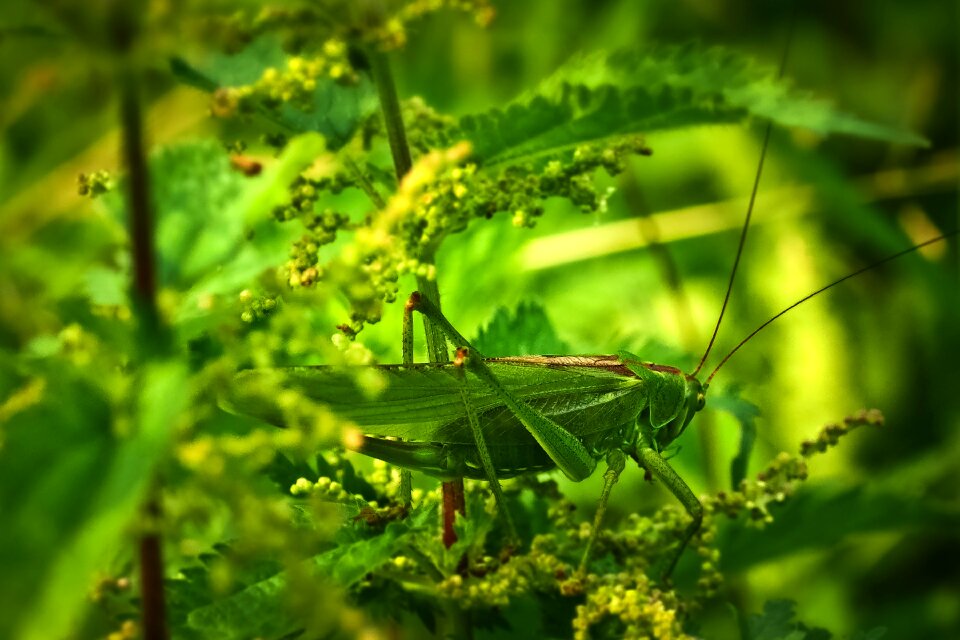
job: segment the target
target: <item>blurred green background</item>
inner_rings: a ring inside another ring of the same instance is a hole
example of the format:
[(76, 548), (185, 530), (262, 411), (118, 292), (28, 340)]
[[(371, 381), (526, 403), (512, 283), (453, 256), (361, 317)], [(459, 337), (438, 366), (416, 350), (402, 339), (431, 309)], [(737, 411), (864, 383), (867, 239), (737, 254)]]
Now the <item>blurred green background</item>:
[[(439, 110), (459, 116), (503, 104), (544, 77), (576, 52), (653, 42), (721, 44), (776, 65), (793, 24), (786, 76), (847, 112), (918, 132), (931, 141), (925, 150), (836, 137), (823, 141), (801, 131), (774, 131), (739, 279), (711, 363), (761, 322), (803, 295), (870, 262), (960, 225), (958, 136), (959, 16), (956, 2), (807, 2), (792, 10), (779, 3), (695, 0), (555, 2), (497, 2), (498, 18), (487, 31), (456, 15), (441, 14), (418, 24), (406, 49), (392, 56), (401, 96), (419, 95)], [(884, 625), (891, 638), (960, 638), (960, 396), (955, 362), (960, 354), (960, 297), (957, 243), (949, 240), (872, 271), (789, 313), (744, 348), (716, 378), (716, 386), (739, 388), (743, 397), (761, 407), (752, 469), (816, 433), (820, 427), (868, 406), (882, 410), (888, 422), (881, 431), (859, 431), (835, 451), (811, 463), (810, 500), (824, 509), (817, 519), (784, 517), (762, 535), (730, 541), (725, 560), (734, 600), (751, 612), (778, 596), (797, 600), (799, 618), (842, 635)], [(552, 202), (536, 230), (517, 230), (500, 216), (448, 241), (439, 255), (438, 276), (444, 311), (466, 336), (474, 335), (499, 307), (537, 300), (574, 353), (611, 353), (623, 347), (653, 361), (693, 368), (716, 321), (760, 151), (761, 122), (740, 126), (699, 128), (648, 137), (654, 156), (634, 160), (628, 176), (614, 181), (607, 213), (584, 217), (566, 202)], [(34, 338), (63, 328), (59, 301), (77, 285), (73, 275), (103, 261), (116, 233), (95, 207), (75, 196), (77, 172), (116, 167), (115, 103), (108, 72), (63, 40), (6, 34), (0, 40), (0, 128), (0, 346), (14, 354)], [(709, 411), (694, 422), (673, 462), (698, 493), (726, 487), (740, 432), (729, 415)], [(217, 131), (206, 118), (206, 97), (175, 84), (158, 60), (150, 79), (149, 137), (156, 144), (196, 138)], [(614, 491), (614, 517), (671, 499), (632, 470)], [(400, 310), (394, 307), (363, 338), (383, 362), (399, 360)], [(666, 285), (663, 252), (651, 251), (635, 216), (651, 213), (683, 288), (680, 294)], [(568, 489), (588, 514), (599, 491), (600, 474)], [(720, 606), (712, 613), (718, 634), (736, 634), (730, 613)], [(0, 470), (3, 484), (23, 481)]]

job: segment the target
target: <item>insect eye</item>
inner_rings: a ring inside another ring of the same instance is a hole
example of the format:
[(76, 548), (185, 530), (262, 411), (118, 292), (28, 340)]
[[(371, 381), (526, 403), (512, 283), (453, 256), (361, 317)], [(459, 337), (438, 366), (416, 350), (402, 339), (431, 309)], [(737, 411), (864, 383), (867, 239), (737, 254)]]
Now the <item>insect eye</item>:
[(705, 405), (705, 394), (701, 393), (698, 396), (697, 400), (697, 404), (696, 411), (699, 411), (703, 409)]

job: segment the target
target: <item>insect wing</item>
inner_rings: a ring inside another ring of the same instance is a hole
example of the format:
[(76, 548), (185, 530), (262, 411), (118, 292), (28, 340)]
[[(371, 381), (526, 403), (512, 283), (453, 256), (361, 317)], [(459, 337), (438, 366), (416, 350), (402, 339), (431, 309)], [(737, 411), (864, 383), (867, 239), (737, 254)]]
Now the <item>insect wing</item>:
[[(324, 405), (370, 434), (416, 441), (430, 441), (472, 445), (473, 439), (466, 418), (455, 370), (451, 364), (417, 364), (410, 366), (391, 365), (376, 367), (386, 383), (379, 393), (367, 393), (358, 385), (356, 371), (321, 366), (247, 370), (239, 373), (221, 405), (231, 412), (255, 417), (278, 426), (285, 426), (282, 390), (293, 390), (310, 400)], [(633, 377), (591, 367), (549, 367), (490, 361), (489, 366), (500, 382), (520, 399), (553, 419), (564, 428), (578, 436), (587, 437), (633, 421), (646, 403), (643, 382)], [(468, 374), (470, 395), (489, 443), (494, 446), (534, 443), (533, 439), (519, 421), (481, 381)]]

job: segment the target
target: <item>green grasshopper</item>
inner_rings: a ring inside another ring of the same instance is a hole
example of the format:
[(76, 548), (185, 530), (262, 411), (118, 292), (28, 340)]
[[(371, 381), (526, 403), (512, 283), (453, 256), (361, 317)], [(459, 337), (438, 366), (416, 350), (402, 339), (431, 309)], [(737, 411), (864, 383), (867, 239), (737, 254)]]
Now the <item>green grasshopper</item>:
[[(511, 536), (516, 540), (516, 530), (505, 507), (500, 479), (558, 469), (574, 482), (590, 477), (602, 457), (608, 464), (591, 534), (579, 564), (584, 572), (611, 493), (629, 457), (664, 484), (685, 508), (691, 519), (671, 556), (665, 560), (664, 578), (669, 577), (683, 551), (702, 523), (703, 509), (695, 494), (664, 458), (663, 453), (683, 432), (703, 407), (710, 381), (727, 360), (758, 332), (792, 308), (853, 276), (956, 233), (949, 233), (886, 258), (834, 282), (796, 302), (760, 326), (726, 355), (704, 382), (697, 377), (712, 348), (727, 305), (749, 226), (771, 129), (768, 123), (760, 160), (725, 299), (709, 344), (695, 371), (689, 375), (674, 367), (648, 363), (628, 352), (595, 356), (548, 355), (487, 358), (471, 345), (427, 298), (413, 292), (403, 310), (403, 364), (377, 366), (387, 379), (384, 391), (372, 399), (359, 392), (352, 373), (326, 365), (240, 371), (223, 405), (232, 412), (248, 415), (284, 427), (283, 411), (264, 397), (265, 389), (292, 388), (361, 427), (363, 434), (347, 443), (348, 448), (408, 470), (416, 470), (441, 479), (474, 478), (488, 481)], [(413, 363), (413, 312), (427, 317), (456, 349), (454, 361), (447, 363)]]

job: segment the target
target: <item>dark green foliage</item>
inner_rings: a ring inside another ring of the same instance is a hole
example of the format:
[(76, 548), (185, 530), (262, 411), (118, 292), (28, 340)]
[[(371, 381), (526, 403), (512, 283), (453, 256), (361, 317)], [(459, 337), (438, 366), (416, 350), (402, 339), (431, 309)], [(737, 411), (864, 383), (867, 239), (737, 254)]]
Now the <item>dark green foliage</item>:
[[(733, 571), (758, 563), (770, 561), (804, 549), (833, 549), (839, 541), (854, 535), (904, 529), (937, 529), (956, 530), (960, 525), (960, 517), (955, 510), (932, 504), (918, 502), (894, 482), (878, 481), (875, 486), (828, 489), (824, 487), (810, 488), (777, 510), (774, 521), (763, 532), (747, 529), (739, 530), (729, 529), (724, 533), (721, 545), (725, 552), (724, 565)], [(817, 526), (809, 526), (812, 519)]]
[(840, 112), (802, 92), (793, 90), (772, 71), (730, 51), (690, 45), (577, 56), (534, 90), (503, 109), (463, 118), (450, 139), (465, 137), (473, 143), (476, 156), (487, 166), (547, 157), (583, 143), (601, 141), (614, 135), (641, 134), (696, 125), (738, 122), (750, 117), (765, 117), (782, 125), (808, 128), (820, 134), (842, 133), (904, 144), (927, 144), (924, 139), (906, 131), (877, 125)]

